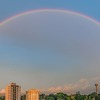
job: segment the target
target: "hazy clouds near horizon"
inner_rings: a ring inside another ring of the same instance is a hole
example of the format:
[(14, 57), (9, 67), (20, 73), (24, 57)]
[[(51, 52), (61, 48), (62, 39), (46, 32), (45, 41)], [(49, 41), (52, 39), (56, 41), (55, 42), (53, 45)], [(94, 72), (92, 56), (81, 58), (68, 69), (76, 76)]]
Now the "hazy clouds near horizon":
[[(1, 83), (0, 87), (4, 87), (5, 84), (6, 84), (13, 81), (18, 83), (21, 84), (23, 89), (35, 88), (48, 88), (52, 87), (63, 86), (67, 84), (72, 84), (78, 80), (84, 79), (84, 78), (88, 80), (88, 79), (92, 78), (97, 77), (100, 75), (99, 71), (100, 69), (100, 36), (100, 25), (98, 25), (90, 20), (85, 18), (78, 15), (67, 13), (52, 11), (51, 12), (45, 11), (46, 12), (32, 13), (16, 18), (0, 26), (0, 68), (3, 70), (0, 70), (0, 81), (5, 83), (4, 84)], [(89, 85), (93, 84), (87, 82), (88, 86)], [(74, 87), (72, 90), (74, 91)], [(76, 92), (76, 87), (75, 90)]]

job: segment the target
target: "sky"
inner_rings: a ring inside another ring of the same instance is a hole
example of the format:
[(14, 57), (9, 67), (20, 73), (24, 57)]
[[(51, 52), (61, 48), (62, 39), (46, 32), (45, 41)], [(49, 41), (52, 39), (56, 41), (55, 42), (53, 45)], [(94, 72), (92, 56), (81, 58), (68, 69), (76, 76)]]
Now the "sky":
[[(1, 1), (0, 6), (0, 23), (1, 21), (0, 28), (0, 69), (1, 67), (0, 74), (0, 79), (1, 83), (0, 85), (1, 93), (5, 92), (4, 89), (10, 82), (15, 82), (21, 86), (23, 91), (25, 91), (29, 89), (34, 88), (38, 89), (43, 92), (49, 93), (53, 92), (53, 93), (62, 91), (70, 94), (79, 91), (82, 93), (90, 93), (95, 91), (95, 85), (94, 87), (95, 82), (100, 83), (100, 75), (99, 71), (100, 61), (99, 63), (100, 57), (100, 49), (99, 45), (100, 41), (100, 23), (99, 25), (100, 17), (100, 12), (99, 14), (100, 6), (99, 8), (100, 1), (98, 0), (54, 0), (40, 0), (42, 1), (36, 0), (26, 0), (22, 1), (18, 0), (14, 1), (15, 0), (4, 0), (6, 1)], [(14, 16), (18, 14), (20, 16)], [(5, 20), (10, 18), (10, 20)]]

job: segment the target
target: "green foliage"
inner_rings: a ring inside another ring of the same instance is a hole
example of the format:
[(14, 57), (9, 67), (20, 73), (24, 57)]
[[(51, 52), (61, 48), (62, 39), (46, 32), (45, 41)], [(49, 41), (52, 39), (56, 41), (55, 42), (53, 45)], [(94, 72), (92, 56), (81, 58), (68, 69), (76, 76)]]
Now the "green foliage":
[(45, 100), (45, 96), (46, 98), (45, 94), (41, 94), (40, 96), (40, 100)]
[(47, 96), (46, 99), (47, 100), (55, 100), (55, 98), (51, 96)]
[(56, 96), (53, 94), (51, 94), (47, 96), (46, 95), (45, 100), (56, 100)]
[[(46, 95), (42, 95), (42, 98), (44, 99), (39, 99), (42, 100), (100, 100), (100, 94), (98, 95), (94, 92), (88, 95), (82, 95), (79, 93), (72, 95), (68, 95), (61, 92), (58, 93), (54, 95), (54, 94), (47, 95), (46, 97)], [(44, 98), (44, 97), (45, 97), (46, 98)]]
[(26, 95), (22, 95), (24, 96), (21, 96), (21, 100), (26, 100)]
[(1, 100), (5, 100), (5, 96), (1, 96), (0, 99)]
[(85, 98), (88, 98), (84, 95), (76, 94), (75, 97), (76, 100), (88, 100)]
[(57, 93), (56, 96), (57, 100), (68, 100), (67, 95), (68, 94), (61, 93)]

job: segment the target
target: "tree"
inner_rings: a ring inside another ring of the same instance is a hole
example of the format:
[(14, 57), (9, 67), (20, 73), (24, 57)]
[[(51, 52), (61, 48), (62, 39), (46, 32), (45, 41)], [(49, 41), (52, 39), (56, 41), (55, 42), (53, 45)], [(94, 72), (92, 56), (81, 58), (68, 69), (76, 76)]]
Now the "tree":
[(56, 100), (56, 96), (53, 94), (51, 94), (45, 97), (47, 98), (44, 99), (49, 100)]
[(5, 100), (5, 96), (1, 96), (0, 99), (1, 100)]
[(21, 98), (21, 100), (26, 100), (26, 95), (22, 95)]
[(45, 94), (41, 94), (40, 96), (40, 100), (45, 100), (45, 96), (46, 98)]
[(67, 96), (68, 95), (61, 92), (59, 93), (57, 93), (56, 96), (57, 100), (68, 100)]

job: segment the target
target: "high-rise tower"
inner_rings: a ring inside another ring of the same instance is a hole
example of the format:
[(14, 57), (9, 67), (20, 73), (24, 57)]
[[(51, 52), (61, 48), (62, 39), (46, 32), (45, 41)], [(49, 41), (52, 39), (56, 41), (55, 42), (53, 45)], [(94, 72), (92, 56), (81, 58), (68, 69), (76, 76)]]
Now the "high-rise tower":
[(39, 91), (34, 89), (33, 89), (26, 91), (26, 100), (39, 100)]
[(21, 88), (18, 84), (17, 86), (16, 83), (13, 83), (9, 84), (6, 88), (6, 100), (20, 100), (21, 92)]
[(96, 89), (96, 93), (98, 96), (98, 83), (95, 84)]

